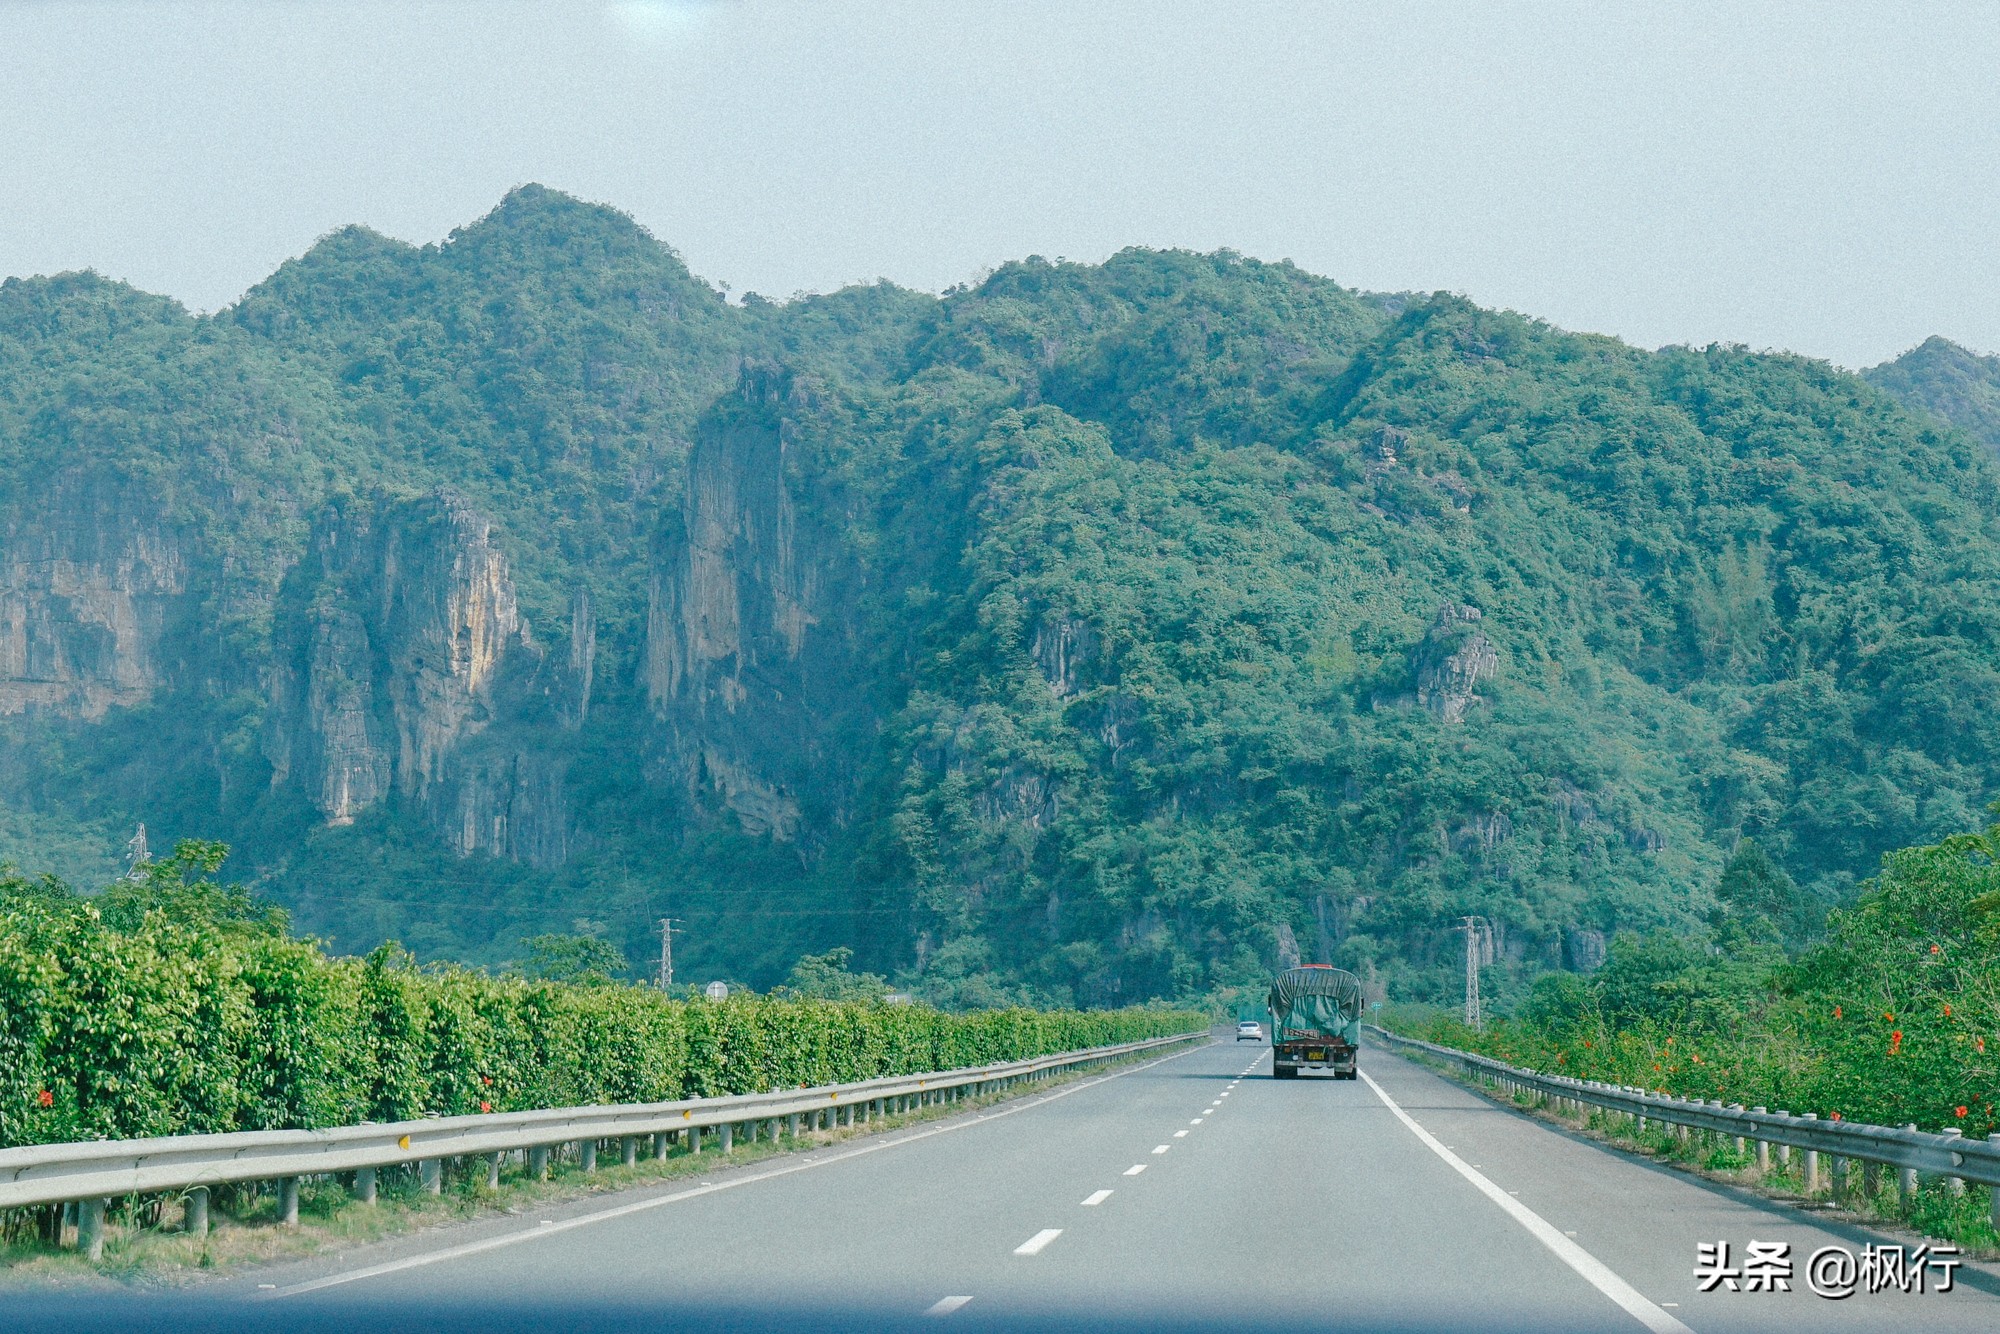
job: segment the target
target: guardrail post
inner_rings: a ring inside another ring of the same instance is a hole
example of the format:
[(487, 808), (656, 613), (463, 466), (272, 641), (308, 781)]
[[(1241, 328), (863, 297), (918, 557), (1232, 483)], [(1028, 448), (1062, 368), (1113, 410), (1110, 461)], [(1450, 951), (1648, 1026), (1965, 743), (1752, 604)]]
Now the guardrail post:
[[(1906, 1209), (1915, 1202), (1918, 1187), (1917, 1174), (1914, 1168), (1903, 1167), (1898, 1170), (1898, 1192), (1902, 1206)], [(1915, 1123), (1908, 1123), (1902, 1128), (1906, 1131), (1913, 1132), (1917, 1129)]]
[(1851, 1171), (1852, 1167), (1851, 1160), (1843, 1156), (1830, 1155), (1829, 1174), (1831, 1178), (1831, 1195), (1836, 1204), (1844, 1205), (1848, 1203), (1852, 1193)]
[[(1944, 1179), (1948, 1190), (1955, 1196), (1963, 1196), (1965, 1188), (1965, 1183), (1963, 1177), (1956, 1175), (1947, 1175)], [(1956, 1127), (1947, 1127), (1939, 1132), (1944, 1136), (1954, 1139), (1962, 1137), (1962, 1131)]]
[[(1734, 1136), (1734, 1152), (1739, 1156), (1745, 1154), (1747, 1150), (1746, 1140), (1745, 1136), (1739, 1134)], [(1730, 1110), (1740, 1113), (1746, 1110), (1739, 1104), (1731, 1106)]]
[(719, 1151), (725, 1154), (733, 1152), (734, 1127), (732, 1123), (724, 1122), (719, 1127)]
[(586, 1173), (594, 1172), (596, 1168), (597, 1144), (594, 1139), (578, 1141), (578, 1155), (580, 1170)]
[[(1810, 1197), (1817, 1193), (1820, 1182), (1820, 1171), (1819, 1154), (1816, 1149), (1808, 1148), (1804, 1150), (1804, 1186), (1805, 1194)], [(1817, 1114), (1803, 1114), (1802, 1119), (1813, 1121), (1819, 1120)]]
[(299, 1196), (299, 1179), (295, 1177), (286, 1177), (279, 1180), (279, 1211), (281, 1225), (291, 1228), (298, 1226)]
[(427, 1195), (436, 1196), (442, 1193), (442, 1159), (431, 1158), (420, 1161), (420, 1178), (422, 1192)]
[(199, 1238), (205, 1238), (209, 1231), (209, 1189), (205, 1187), (194, 1187), (188, 1193), (184, 1208), (184, 1232)]
[[(1866, 1200), (1875, 1200), (1881, 1193), (1881, 1165), (1873, 1160), (1862, 1160), (1861, 1183), (1861, 1199)], [(1849, 1160), (1849, 1172), (1853, 1160)]]
[(108, 1202), (104, 1197), (79, 1201), (77, 1205), (77, 1248), (91, 1262), (101, 1261), (103, 1253), (106, 1207)]
[(787, 1118), (787, 1134), (794, 1140), (799, 1138), (801, 1131), (801, 1119), (799, 1113), (792, 1113)]
[(669, 1132), (655, 1132), (652, 1136), (652, 1157), (656, 1160), (664, 1159), (668, 1154)]
[[(1777, 1146), (1777, 1158), (1781, 1168), (1789, 1168), (1791, 1152), (1791, 1145), (1782, 1143)], [(1781, 1109), (1777, 1115), (1787, 1117), (1791, 1115), (1789, 1111)]]
[(548, 1146), (532, 1146), (528, 1152), (528, 1172), (531, 1180), (542, 1181), (547, 1179), (549, 1172), (550, 1151)]
[(377, 1196), (377, 1169), (371, 1166), (358, 1169), (355, 1174), (354, 1193), (357, 1202), (365, 1204), (375, 1204)]
[(627, 1168), (636, 1166), (638, 1158), (638, 1141), (637, 1136), (623, 1136), (621, 1142), (621, 1164)]
[(494, 1152), (484, 1156), (487, 1169), (487, 1188), (492, 1191), (500, 1186), (503, 1154), (498, 1152)]
[(690, 1155), (699, 1155), (702, 1151), (703, 1137), (703, 1128), (698, 1126), (691, 1126), (683, 1133), (688, 1144)]
[[(1770, 1167), (1770, 1142), (1759, 1137), (1756, 1141), (1756, 1167), (1760, 1175), (1768, 1172)], [(1759, 1106), (1752, 1109), (1753, 1113), (1759, 1116), (1767, 1115), (1767, 1107)]]

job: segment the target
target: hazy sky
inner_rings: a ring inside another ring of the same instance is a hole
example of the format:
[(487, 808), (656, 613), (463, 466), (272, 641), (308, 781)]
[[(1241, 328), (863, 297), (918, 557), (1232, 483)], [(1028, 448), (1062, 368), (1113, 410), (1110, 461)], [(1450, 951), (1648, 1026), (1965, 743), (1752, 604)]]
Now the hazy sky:
[(1869, 365), (1937, 332), (1986, 351), (2000, 346), (2000, 4), (1583, 3), (1110, 3), (673, 0), (398, 3), (0, 0), (0, 275), (89, 267), (209, 309), (226, 303), (331, 228), (356, 220), (410, 241), (433, 241), (488, 210), (511, 185), (535, 180), (628, 210), (711, 280), (776, 296), (880, 277), (935, 291), (1029, 252), (1097, 261), (1123, 245), (1230, 247), (1375, 289), (1441, 289), (1644, 344), (1733, 340)]

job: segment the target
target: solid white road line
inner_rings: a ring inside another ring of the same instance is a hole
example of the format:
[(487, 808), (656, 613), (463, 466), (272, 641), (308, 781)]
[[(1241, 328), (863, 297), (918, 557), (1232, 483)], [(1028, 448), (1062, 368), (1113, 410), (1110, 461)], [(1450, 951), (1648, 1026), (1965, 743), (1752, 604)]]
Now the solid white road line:
[(926, 1316), (936, 1317), (950, 1315), (968, 1304), (974, 1298), (969, 1295), (945, 1296), (924, 1312)]
[(1359, 1074), (1385, 1106), (1423, 1143), (1476, 1188), (1502, 1208), (1555, 1255), (1654, 1334), (1693, 1334), (1690, 1328), (1649, 1300), (1603, 1263), (1459, 1157), (1413, 1120), (1365, 1070)]
[(1114, 1193), (1111, 1189), (1101, 1189), (1094, 1192), (1080, 1203), (1085, 1207), (1094, 1207), (1100, 1205)]
[(1029, 1256), (1036, 1255), (1062, 1234), (1063, 1229), (1044, 1229), (1014, 1249), (1014, 1255)]
[(824, 1157), (815, 1156), (764, 1171), (752, 1172), (688, 1189), (650, 1197), (555, 1222), (544, 1221), (536, 1230), (511, 1233), (302, 1282), (262, 1294), (272, 1299), (284, 1298), (491, 1251), (733, 1188), (830, 1165), (1023, 1112), (1098, 1085), (1204, 1049), (1196, 1046), (1071, 1085), (1031, 1100), (1007, 1104), (995, 1110), (946, 1121), (912, 1133), (886, 1132), (882, 1137)]
[(1129, 1177), (1138, 1175), (1146, 1170), (1147, 1165), (1143, 1163), (1133, 1165), (1122, 1174)]

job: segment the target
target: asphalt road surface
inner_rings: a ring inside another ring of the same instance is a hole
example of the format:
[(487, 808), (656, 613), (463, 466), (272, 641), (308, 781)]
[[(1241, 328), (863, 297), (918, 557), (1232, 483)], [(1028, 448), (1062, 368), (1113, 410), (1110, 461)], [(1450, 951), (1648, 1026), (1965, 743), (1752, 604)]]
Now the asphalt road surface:
[[(973, 1114), (702, 1178), (402, 1239), (358, 1252), (244, 1275), (185, 1296), (0, 1296), (0, 1326), (48, 1329), (621, 1331), (626, 1330), (1517, 1330), (1521, 1331), (1990, 1330), (2000, 1327), (2000, 1283), (1961, 1267), (1950, 1292), (1892, 1290), (1831, 1301), (1808, 1290), (1806, 1259), (1826, 1245), (1857, 1251), (1874, 1236), (1625, 1156), (1505, 1110), (1379, 1048), (1364, 1052), (1362, 1080), (1271, 1080), (1267, 1047), (1225, 1041)], [(1697, 1290), (1697, 1245), (1721, 1240), (1738, 1268), (1752, 1241), (1790, 1243), (1791, 1291)]]

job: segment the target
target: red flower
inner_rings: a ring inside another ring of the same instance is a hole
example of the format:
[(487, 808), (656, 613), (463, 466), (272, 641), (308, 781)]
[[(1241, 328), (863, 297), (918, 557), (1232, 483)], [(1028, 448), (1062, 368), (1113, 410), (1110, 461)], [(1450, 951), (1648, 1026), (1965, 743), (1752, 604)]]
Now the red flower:
[(1833, 1017), (1839, 1020), (1842, 1016), (1842, 1006), (1836, 1005), (1833, 1010)]
[(1841, 1121), (1841, 1114), (1837, 1111), (1830, 1113), (1830, 1119), (1834, 1121)]
[(490, 1087), (493, 1081), (491, 1077), (482, 1075), (482, 1084)]
[(483, 1113), (491, 1113), (491, 1106), (490, 1102), (482, 1100), (480, 1104), (480, 1111)]
[(41, 1089), (37, 1095), (37, 1105), (43, 1108), (49, 1108), (53, 1106), (54, 1099), (51, 1091), (47, 1089)]
[(1934, 942), (1930, 947), (1930, 953), (1934, 955), (1940, 953), (1940, 946)]
[(1952, 1007), (1947, 1003), (1943, 1008), (1944, 1017), (1950, 1017), (1952, 1013)]
[(1976, 1038), (1976, 1050), (1982, 1053), (1985, 1051), (1985, 1041), (1983, 1037)]
[(1964, 1105), (1960, 1105), (1955, 1108), (1955, 1117), (1962, 1119), (1967, 1115), (1968, 1108)]

